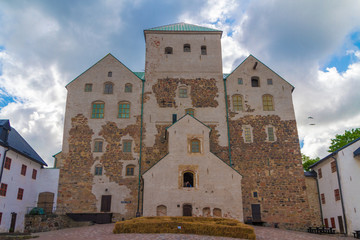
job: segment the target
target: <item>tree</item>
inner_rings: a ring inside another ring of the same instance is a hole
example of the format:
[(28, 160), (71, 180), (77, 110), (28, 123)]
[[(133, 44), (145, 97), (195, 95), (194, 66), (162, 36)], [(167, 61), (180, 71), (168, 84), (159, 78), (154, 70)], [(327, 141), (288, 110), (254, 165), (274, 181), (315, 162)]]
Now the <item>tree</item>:
[(328, 152), (333, 152), (344, 146), (358, 138), (360, 138), (360, 128), (356, 128), (349, 131), (345, 130), (345, 133), (341, 135), (336, 135), (334, 139), (331, 139), (331, 144), (329, 148)]
[(320, 160), (320, 158), (318, 157), (314, 159), (311, 159), (310, 157), (303, 154), (302, 155), (302, 161), (303, 167), (305, 171), (309, 171), (310, 170), (309, 167), (313, 164)]

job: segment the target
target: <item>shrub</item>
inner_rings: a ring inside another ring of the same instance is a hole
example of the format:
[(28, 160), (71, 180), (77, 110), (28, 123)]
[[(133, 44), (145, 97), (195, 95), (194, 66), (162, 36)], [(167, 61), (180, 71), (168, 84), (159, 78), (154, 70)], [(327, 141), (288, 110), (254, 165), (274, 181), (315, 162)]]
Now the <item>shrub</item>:
[(217, 218), (195, 217), (173, 217), (163, 216), (161, 217), (142, 217), (116, 223), (113, 232), (114, 234), (123, 233), (166, 233), (189, 234), (230, 237), (248, 239), (256, 239), (256, 236), (254, 232), (254, 228), (250, 226), (233, 219)]

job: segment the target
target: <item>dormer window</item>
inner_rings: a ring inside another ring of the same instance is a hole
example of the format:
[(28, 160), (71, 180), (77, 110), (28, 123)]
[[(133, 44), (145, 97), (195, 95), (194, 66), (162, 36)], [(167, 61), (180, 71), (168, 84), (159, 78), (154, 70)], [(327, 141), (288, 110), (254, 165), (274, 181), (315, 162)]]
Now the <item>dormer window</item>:
[(207, 55), (207, 50), (206, 46), (202, 45), (204, 46), (201, 46), (201, 55)]
[(165, 54), (173, 54), (173, 48), (171, 47), (166, 47), (165, 50)]
[(251, 80), (251, 86), (254, 87), (260, 87), (260, 84), (259, 77), (252, 77)]
[(185, 52), (191, 52), (191, 49), (190, 44), (184, 44), (184, 49), (183, 47), (184, 51)]

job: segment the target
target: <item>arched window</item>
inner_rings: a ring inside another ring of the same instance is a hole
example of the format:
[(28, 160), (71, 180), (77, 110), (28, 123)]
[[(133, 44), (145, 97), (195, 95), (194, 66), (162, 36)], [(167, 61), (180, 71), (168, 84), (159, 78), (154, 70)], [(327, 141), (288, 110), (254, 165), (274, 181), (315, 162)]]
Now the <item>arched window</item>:
[(130, 103), (128, 102), (121, 102), (120, 101), (119, 106), (118, 118), (130, 118)]
[(203, 217), (211, 217), (211, 211), (209, 207), (204, 207), (206, 208), (203, 208), (202, 212), (203, 210)]
[(185, 114), (188, 114), (194, 117), (195, 110), (191, 108), (185, 110)]
[(193, 139), (192, 138), (190, 147), (191, 149), (191, 153), (200, 153), (200, 140), (198, 139)]
[(217, 208), (214, 208), (213, 211), (213, 216), (216, 217), (222, 217), (222, 213), (221, 209)]
[(131, 83), (127, 83), (126, 85), (125, 83), (125, 92), (132, 92), (132, 84)]
[(187, 98), (188, 96), (187, 87), (180, 87), (179, 90), (179, 97), (182, 98)]
[(113, 94), (113, 85), (115, 85), (111, 82), (106, 82), (104, 85), (104, 94)]
[(183, 187), (194, 187), (194, 174), (192, 172), (188, 171), (186, 172), (184, 172), (183, 177)]
[(92, 113), (91, 118), (95, 118), (100, 119), (104, 118), (104, 109), (105, 103), (101, 101), (97, 101), (92, 103)]
[(184, 51), (185, 52), (191, 52), (191, 49), (190, 44), (184, 44), (184, 49), (183, 47)]
[(207, 55), (207, 49), (205, 45), (201, 46), (201, 55)]
[(165, 50), (165, 54), (173, 54), (173, 48), (171, 47), (166, 47)]
[(133, 165), (127, 165), (126, 168), (126, 176), (134, 176), (134, 174), (135, 166)]
[(103, 140), (99, 139), (96, 139), (94, 142), (94, 152), (102, 152), (103, 150)]
[(167, 216), (167, 207), (164, 205), (160, 205), (158, 206), (157, 207), (156, 212), (156, 216)]
[(236, 112), (243, 111), (242, 96), (240, 95), (234, 95), (232, 96), (233, 106), (233, 111)]
[(99, 164), (95, 166), (95, 170), (94, 174), (97, 176), (101, 176), (102, 175), (102, 171), (103, 169), (101, 165)]
[(264, 94), (262, 98), (263, 102), (263, 110), (266, 111), (274, 111), (274, 107), (273, 96), (268, 94)]
[(108, 77), (112, 77), (112, 72), (110, 70), (108, 73)]
[(254, 87), (260, 87), (260, 82), (259, 77), (254, 76), (254, 77), (251, 78), (251, 86)]

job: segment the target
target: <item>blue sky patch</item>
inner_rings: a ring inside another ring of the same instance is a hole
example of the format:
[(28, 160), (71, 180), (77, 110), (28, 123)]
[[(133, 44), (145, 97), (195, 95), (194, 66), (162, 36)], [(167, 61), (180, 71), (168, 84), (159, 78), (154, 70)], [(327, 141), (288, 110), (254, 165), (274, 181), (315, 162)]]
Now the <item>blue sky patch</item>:
[(16, 101), (14, 97), (10, 95), (2, 88), (0, 88), (0, 109), (1, 109), (9, 104), (9, 103), (14, 102)]

